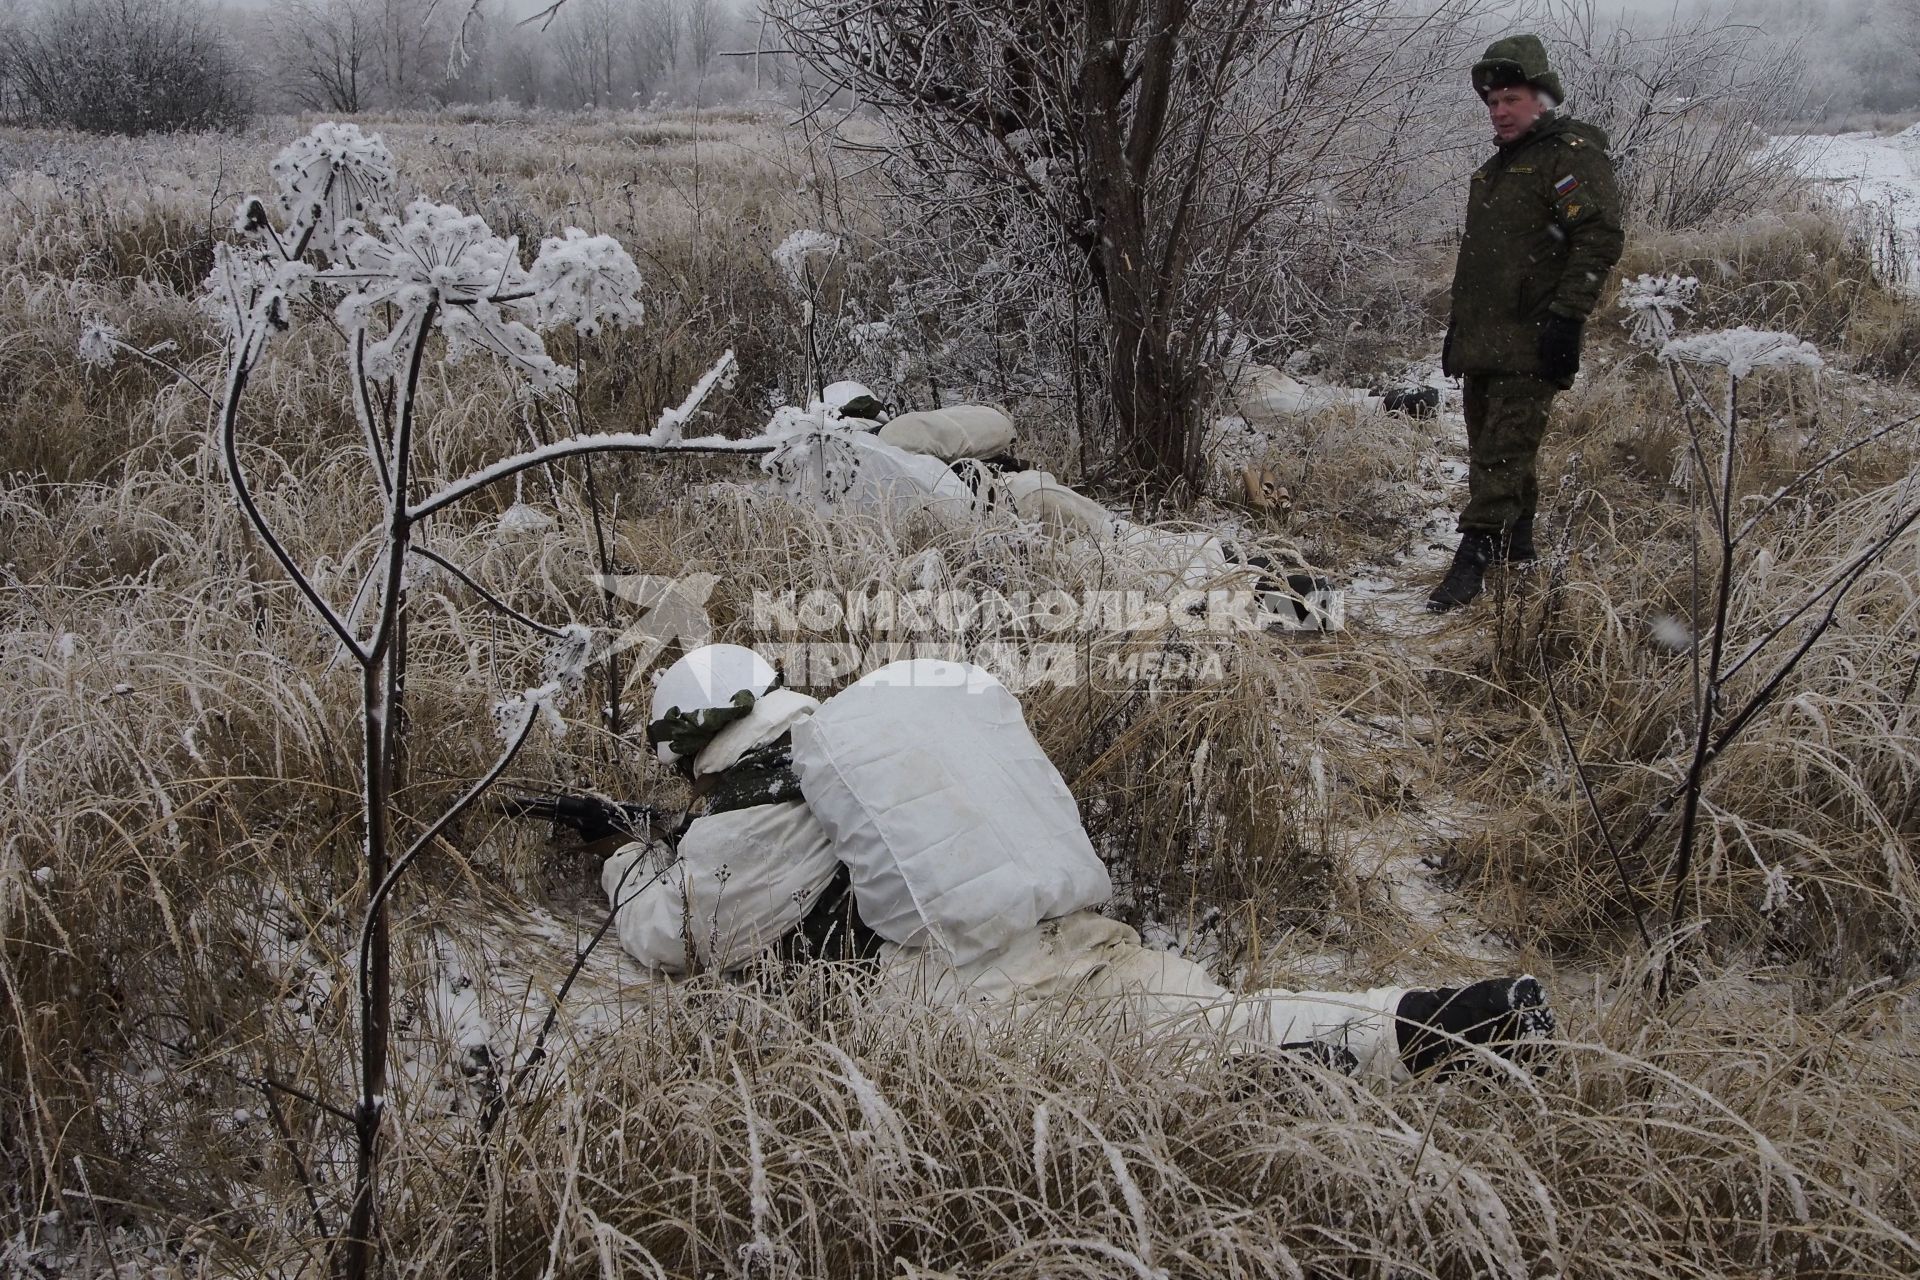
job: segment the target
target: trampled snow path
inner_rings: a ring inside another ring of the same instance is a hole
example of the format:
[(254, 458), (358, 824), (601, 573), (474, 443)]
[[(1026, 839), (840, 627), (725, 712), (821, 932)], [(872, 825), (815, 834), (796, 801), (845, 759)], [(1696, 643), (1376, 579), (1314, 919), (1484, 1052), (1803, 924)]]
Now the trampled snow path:
[(1411, 530), (1409, 550), (1386, 564), (1360, 564), (1349, 570), (1345, 589), (1348, 625), (1360, 634), (1386, 635), (1405, 639), (1432, 636), (1448, 629), (1450, 622), (1426, 609), (1426, 598), (1448, 567), (1456, 540), (1455, 523), (1467, 476), (1467, 438), (1458, 385), (1434, 371), (1425, 384), (1441, 390), (1441, 411), (1432, 421), (1435, 434), (1432, 445), (1417, 461), (1417, 480), (1406, 486), (1422, 512), (1417, 526)]
[(1896, 242), (1881, 248), (1893, 258), (1900, 278), (1910, 287), (1920, 287), (1920, 125), (1888, 137), (1862, 131), (1832, 136), (1791, 136), (1775, 139), (1776, 144), (1795, 148), (1813, 181), (1839, 193), (1845, 200), (1880, 211)]
[[(1463, 980), (1510, 965), (1516, 958), (1511, 944), (1490, 933), (1439, 870), (1450, 846), (1483, 823), (1486, 817), (1452, 794), (1442, 774), (1414, 765), (1402, 774), (1403, 799), (1384, 811), (1362, 814), (1357, 799), (1334, 792), (1330, 846), (1365, 898), (1390, 908), (1389, 925), (1374, 924), (1372, 937), (1304, 952), (1283, 944), (1270, 958), (1276, 970), (1260, 976), (1295, 986), (1335, 987), (1369, 979), (1369, 966), (1384, 963), (1409, 980)], [(1359, 646), (1415, 668), (1449, 664), (1444, 648), (1463, 625), (1478, 625), (1474, 614), (1442, 617), (1427, 610), (1426, 598), (1449, 564), (1457, 536), (1453, 526), (1465, 487), (1467, 442), (1458, 386), (1435, 371), (1426, 382), (1442, 392), (1443, 411), (1431, 421), (1432, 437), (1404, 491), (1417, 515), (1402, 553), (1382, 562), (1357, 564), (1339, 573), (1346, 595), (1346, 626), (1337, 643)], [(1399, 759), (1443, 759), (1447, 725), (1423, 718), (1348, 707), (1316, 728), (1316, 740), (1352, 756), (1384, 751)], [(1217, 921), (1204, 921), (1196, 928), (1149, 919), (1142, 931), (1147, 943), (1222, 967)], [(1297, 734), (1301, 726), (1289, 722), (1282, 731)], [(1243, 972), (1228, 980), (1249, 981)]]
[[(1337, 837), (1356, 880), (1398, 911), (1410, 927), (1408, 949), (1423, 961), (1445, 967), (1494, 965), (1513, 959), (1511, 947), (1493, 937), (1436, 870), (1447, 847), (1474, 828), (1481, 815), (1445, 791), (1443, 779), (1428, 776), (1415, 803), (1348, 826)], [(1447, 570), (1457, 536), (1454, 523), (1465, 492), (1467, 440), (1457, 385), (1435, 372), (1428, 382), (1442, 391), (1442, 412), (1433, 419), (1434, 443), (1418, 460), (1417, 480), (1409, 485), (1422, 513), (1405, 552), (1384, 565), (1356, 565), (1347, 584), (1347, 617), (1350, 633), (1412, 665), (1446, 661), (1436, 647), (1459, 626), (1462, 615), (1443, 617), (1427, 609), (1427, 596)], [(1388, 745), (1401, 745), (1409, 737), (1441, 752), (1445, 725), (1375, 716), (1358, 728)]]

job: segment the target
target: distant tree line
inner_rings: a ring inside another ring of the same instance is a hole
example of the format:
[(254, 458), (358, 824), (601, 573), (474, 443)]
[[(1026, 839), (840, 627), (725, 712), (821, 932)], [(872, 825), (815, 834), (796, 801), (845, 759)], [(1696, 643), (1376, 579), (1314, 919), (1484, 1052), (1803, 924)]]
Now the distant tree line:
[(674, 98), (691, 82), (714, 73), (722, 45), (746, 27), (730, 0), (572, 0), (547, 20), (520, 26), (497, 0), (477, 6), (459, 0), (275, 0), (251, 36), (267, 80), (306, 109), (342, 113), (502, 100), (567, 109), (603, 109), (647, 104), (663, 94)]
[(308, 111), (338, 114), (504, 101), (569, 110), (600, 110), (667, 103), (724, 101), (784, 82), (788, 67), (777, 55), (736, 61), (718, 56), (737, 44), (750, 50), (763, 33), (746, 0), (570, 0), (545, 21), (522, 25), (506, 0), (272, 0), (262, 9), (231, 9), (206, 0), (0, 0), (0, 119), (118, 133), (234, 127), (256, 111)]
[(1729, 16), (1754, 24), (1794, 48), (1803, 65), (1817, 111), (1826, 114), (1920, 111), (1920, 0), (1751, 0), (1729, 11)]
[[(118, 133), (232, 127), (256, 110), (340, 113), (497, 102), (575, 110), (723, 101), (791, 85), (797, 62), (763, 24), (761, 0), (565, 0), (543, 21), (521, 26), (515, 20), (541, 8), (530, 0), (266, 0), (264, 7), (234, 8), (231, 0), (0, 0), (0, 119)], [(1747, 23), (1790, 54), (1803, 70), (1812, 115), (1920, 110), (1920, 0), (1704, 0), (1684, 7), (1693, 17), (1719, 15), (1717, 31)], [(1545, 0), (1532, 25), (1586, 29), (1600, 25), (1595, 0)], [(1679, 21), (1671, 10), (1627, 9), (1607, 18), (1638, 36)], [(765, 49), (758, 58), (722, 58), (720, 54)]]

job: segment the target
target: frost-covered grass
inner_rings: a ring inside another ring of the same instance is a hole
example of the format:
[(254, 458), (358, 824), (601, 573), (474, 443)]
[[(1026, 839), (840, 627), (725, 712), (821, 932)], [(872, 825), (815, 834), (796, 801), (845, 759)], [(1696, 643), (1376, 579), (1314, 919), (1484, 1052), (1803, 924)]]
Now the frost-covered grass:
[[(1632, 237), (1620, 269), (1628, 277), (1653, 270), (1697, 277), (1702, 284), (1691, 322), (1702, 329), (1745, 325), (1793, 332), (1866, 371), (1911, 384), (1920, 353), (1920, 317), (1910, 300), (1875, 280), (1876, 261), (1887, 257), (1887, 249), (1875, 241), (1887, 233), (1872, 208), (1840, 216), (1819, 204), (1764, 212), (1710, 228)], [(1908, 243), (1894, 253), (1895, 258), (1913, 250)]]
[[(1569, 1042), (1545, 1075), (1374, 1088), (1286, 1064), (1260, 1069), (1094, 1034), (1057, 1009), (1013, 1031), (877, 1004), (850, 972), (764, 970), (746, 983), (655, 987), (610, 951), (590, 957), (540, 1069), (489, 1129), (480, 1117), (526, 1056), (596, 912), (596, 866), (484, 811), (466, 817), (428, 853), (398, 899), (385, 1233), (394, 1274), (1033, 1276), (1911, 1274), (1920, 1261), (1920, 1064), (1914, 979), (1920, 706), (1915, 547), (1901, 546), (1776, 711), (1713, 774), (1697, 910), (1709, 923), (1677, 996), (1656, 1002), (1612, 869), (1568, 768), (1534, 659), (1544, 635), (1573, 732), (1609, 815), (1630, 823), (1677, 768), (1689, 664), (1668, 647), (1689, 593), (1686, 510), (1666, 492), (1680, 427), (1652, 362), (1604, 340), (1545, 462), (1558, 574), (1507, 575), (1488, 603), (1419, 635), (1237, 638), (1237, 683), (1184, 691), (1049, 690), (1025, 702), (1122, 884), (1121, 912), (1208, 952), (1247, 985), (1472, 977), (1476, 965), (1375, 871), (1431, 855), (1486, 950), (1548, 977)], [(353, 1012), (350, 952), (358, 916), (357, 682), (233, 509), (207, 436), (207, 398), (150, 364), (85, 365), (81, 333), (100, 321), (212, 385), (219, 352), (192, 298), (231, 204), (293, 130), (234, 141), (80, 142), (16, 133), (1, 222), (22, 248), (0, 268), (0, 472), (0, 935), (0, 1103), (8, 1264), (106, 1268), (141, 1238), (151, 1270), (312, 1275), (350, 1187)], [(646, 279), (647, 325), (587, 344), (583, 386), (594, 427), (645, 431), (728, 346), (743, 374), (712, 426), (746, 430), (803, 377), (795, 300), (771, 254), (818, 215), (803, 149), (763, 122), (675, 118), (379, 125), (409, 182), (534, 245), (569, 223), (619, 236)], [(632, 572), (713, 572), (719, 638), (743, 638), (755, 588), (990, 585), (1002, 590), (1129, 586), (1124, 568), (994, 522), (974, 531), (811, 514), (768, 497), (743, 461), (599, 462), (620, 564)], [(351, 596), (373, 507), (343, 375), (296, 330), (256, 378), (247, 464), (264, 508), (333, 595)], [(1266, 446), (1297, 504), (1284, 528), (1209, 503), (1193, 514), (1333, 565), (1405, 555), (1440, 427), (1339, 411)], [(498, 750), (486, 708), (538, 680), (541, 648), (443, 575), (413, 584), (403, 824), (436, 813)], [(516, 608), (548, 622), (599, 618), (583, 468), (527, 472), (516, 498), (552, 521), (500, 520), (512, 490), (435, 524), (429, 540)], [(1755, 377), (1746, 485), (1762, 494), (1824, 449), (1913, 410), (1909, 396), (1846, 370), (1885, 366), (1842, 323), (1803, 329), (1835, 362), (1816, 396), (1800, 374)], [(1830, 473), (1762, 530), (1769, 568), (1736, 603), (1736, 625), (1754, 628), (1868, 535), (1914, 464), (1913, 435), (1894, 435)], [(448, 479), (569, 424), (521, 419), (506, 374), (470, 361), (423, 380), (422, 482)], [(580, 698), (563, 737), (530, 745), (513, 779), (673, 801), (677, 786), (631, 744), (612, 741)], [(1714, 325), (1843, 317), (1797, 275), (1777, 299), (1654, 253), (1638, 269), (1700, 272)], [(1041, 456), (1070, 457), (1038, 412), (1020, 415)], [(1776, 258), (1783, 270), (1828, 233), (1808, 224)]]

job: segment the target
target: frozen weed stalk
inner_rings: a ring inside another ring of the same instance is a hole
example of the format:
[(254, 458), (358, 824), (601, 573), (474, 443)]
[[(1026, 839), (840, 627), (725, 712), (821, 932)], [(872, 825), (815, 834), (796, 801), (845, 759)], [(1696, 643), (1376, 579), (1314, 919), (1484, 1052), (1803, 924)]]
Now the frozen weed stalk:
[(1618, 304), (1627, 314), (1622, 322), (1634, 342), (1657, 350), (1674, 337), (1677, 324), (1676, 313), (1689, 313), (1698, 289), (1697, 278), (1672, 275), (1653, 276), (1641, 273), (1638, 277), (1622, 282)]
[[(1674, 314), (1692, 300), (1694, 280), (1643, 276), (1623, 287), (1621, 301), (1635, 338), (1656, 346), (1686, 425), (1687, 484), (1681, 485), (1690, 505), (1689, 624), (1668, 626), (1663, 644), (1685, 654), (1691, 694), (1684, 739), (1666, 762), (1670, 778), (1627, 837), (1618, 839), (1597, 805), (1581, 759), (1561, 720), (1562, 738), (1647, 943), (1663, 955), (1660, 973), (1662, 992), (1671, 989), (1676, 949), (1694, 930), (1697, 848), (1719, 842), (1723, 818), (1704, 797), (1711, 770), (1792, 686), (1793, 677), (1839, 622), (1849, 595), (1883, 563), (1920, 519), (1920, 472), (1911, 471), (1875, 498), (1875, 516), (1844, 544), (1838, 561), (1793, 597), (1774, 599), (1742, 587), (1767, 574), (1773, 552), (1764, 544), (1769, 518), (1835, 464), (1919, 420), (1909, 416), (1872, 430), (1804, 467), (1771, 493), (1741, 495), (1742, 384), (1772, 370), (1785, 377), (1804, 370), (1816, 378), (1824, 363), (1817, 348), (1794, 334), (1740, 327), (1674, 337)], [(1625, 869), (1669, 823), (1674, 820), (1664, 879), (1669, 896), (1664, 937), (1650, 935)], [(1793, 895), (1785, 868), (1763, 863), (1765, 898), (1760, 911), (1770, 913)], [(1737, 607), (1755, 595), (1766, 602), (1761, 609)], [(1548, 671), (1556, 717), (1564, 717)]]
[[(564, 325), (581, 334), (641, 322), (640, 275), (618, 242), (573, 228), (545, 242), (530, 269), (522, 264), (516, 240), (496, 237), (483, 220), (447, 205), (417, 200), (398, 218), (386, 211), (395, 187), (392, 158), (378, 137), (329, 122), (287, 148), (273, 166), (279, 224), (262, 198), (243, 199), (233, 226), (239, 239), (218, 245), (202, 303), (225, 337), (225, 385), (217, 398), (220, 447), (233, 493), (258, 536), (361, 677), (363, 882), (356, 978), (359, 1015), (358, 1098), (351, 1117), (355, 1151), (349, 1219), (333, 1231), (340, 1272), (358, 1278), (376, 1271), (379, 1141), (386, 1088), (390, 1011), (389, 899), (409, 865), (502, 774), (542, 721), (560, 730), (560, 710), (581, 685), (592, 649), (590, 630), (574, 623), (548, 627), (491, 600), (506, 616), (544, 632), (554, 644), (543, 682), (492, 710), (504, 745), (492, 767), (402, 849), (390, 805), (405, 751), (406, 621), (409, 557), (424, 557), (477, 590), (473, 577), (415, 540), (430, 517), (501, 479), (560, 458), (603, 452), (752, 452), (757, 442), (683, 438), (677, 429), (646, 434), (579, 434), (431, 489), (416, 469), (416, 445), (424, 428), (418, 389), (428, 360), (496, 359), (519, 375), (518, 394), (529, 397), (567, 396), (578, 372), (548, 355), (542, 334)], [(355, 601), (346, 608), (327, 598), (306, 566), (297, 562), (256, 501), (242, 462), (243, 403), (273, 338), (331, 304), (380, 520), (363, 543), (375, 550)], [(730, 351), (671, 415), (675, 428), (686, 421), (733, 363)]]

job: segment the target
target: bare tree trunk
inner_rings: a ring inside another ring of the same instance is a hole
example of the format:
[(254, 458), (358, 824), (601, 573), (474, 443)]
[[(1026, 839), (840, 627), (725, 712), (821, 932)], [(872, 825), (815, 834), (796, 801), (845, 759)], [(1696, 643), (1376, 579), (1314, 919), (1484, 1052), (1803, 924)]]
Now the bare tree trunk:
[(1090, 262), (1108, 314), (1108, 389), (1125, 462), (1149, 486), (1169, 493), (1198, 485), (1189, 440), (1194, 418), (1186, 377), (1172, 343), (1169, 309), (1178, 293), (1159, 278), (1147, 202), (1178, 27), (1184, 19), (1185, 0), (1158, 0), (1159, 33), (1147, 41), (1130, 75), (1117, 0), (1093, 0), (1087, 6), (1086, 44), (1081, 78), (1088, 198), (1099, 234)]

